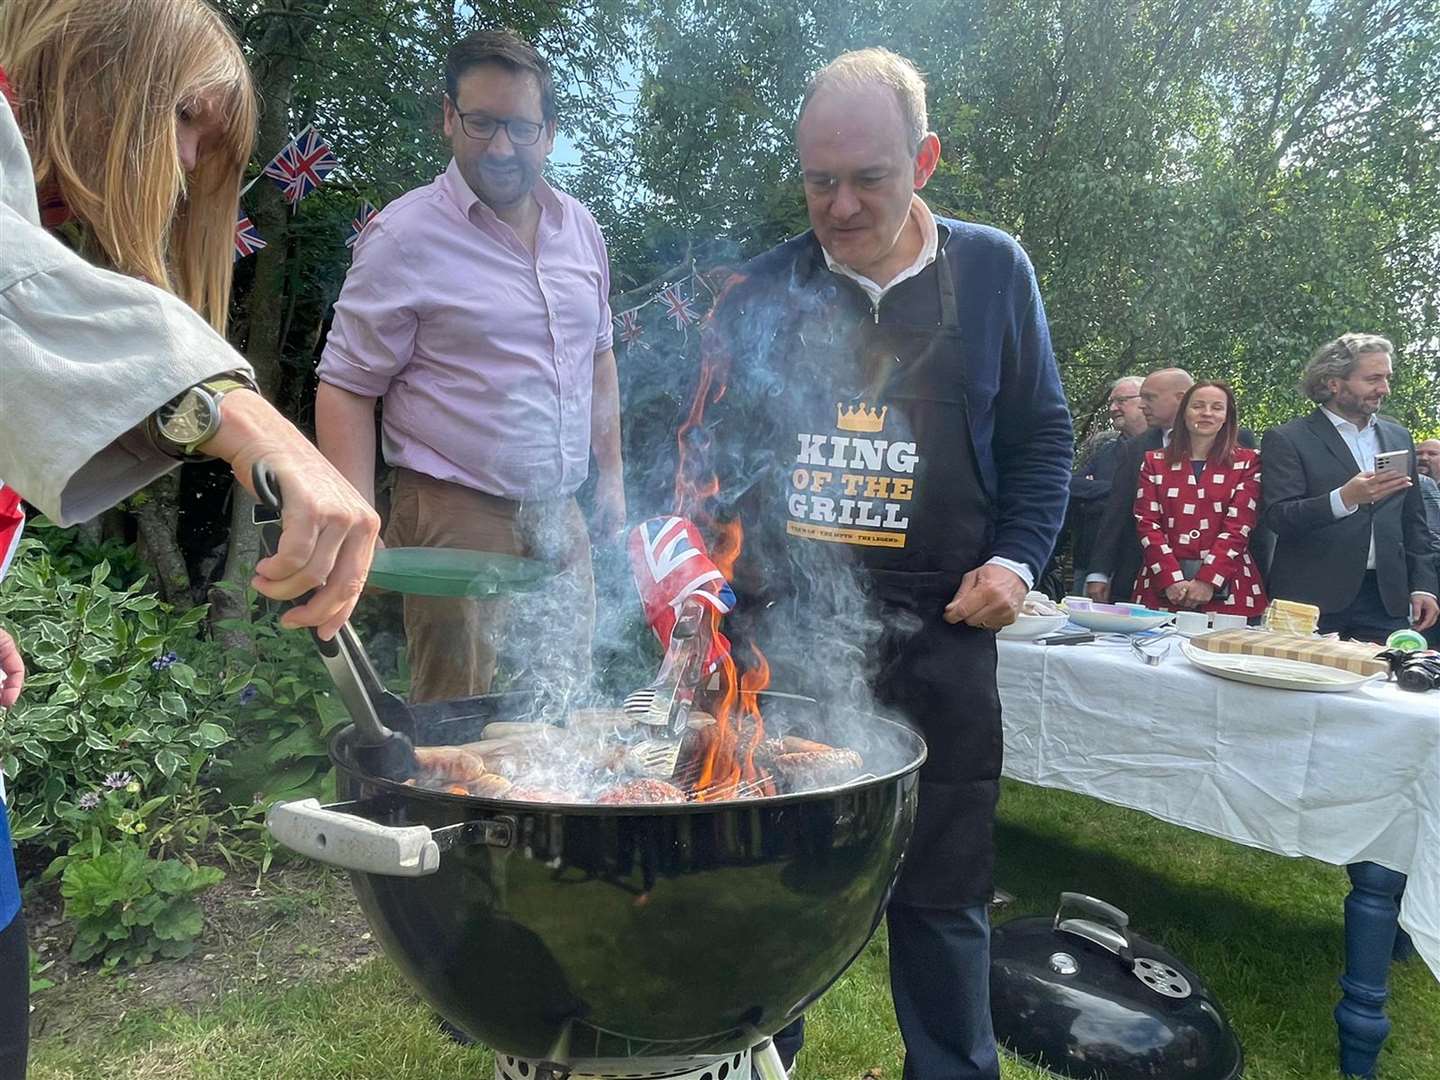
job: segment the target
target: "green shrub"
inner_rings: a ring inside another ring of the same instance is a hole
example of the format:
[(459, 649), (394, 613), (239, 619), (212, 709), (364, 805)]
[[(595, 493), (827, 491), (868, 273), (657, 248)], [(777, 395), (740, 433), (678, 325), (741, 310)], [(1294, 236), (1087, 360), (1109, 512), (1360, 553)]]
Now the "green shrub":
[(227, 802), (238, 804), (333, 794), (333, 774), (327, 751), (329, 735), (349, 717), (308, 633), (281, 629), (273, 616), (248, 622), (223, 621), (216, 629), (243, 633), (251, 639), (255, 661), (247, 683), (236, 696), (232, 722), (236, 743), (228, 750), (225, 768), (217, 773), (217, 782)]
[(190, 954), (203, 926), (203, 916), (194, 895), (222, 880), (223, 872), (216, 868), (192, 866), (178, 859), (151, 860), (140, 844), (119, 844), (90, 859), (72, 860), (65, 866), (61, 887), (66, 916), (75, 922), (77, 933), (70, 952), (73, 959), (82, 962), (100, 957), (104, 968), (149, 962), (157, 956), (177, 958)]
[(38, 540), (50, 554), (54, 567), (60, 574), (73, 580), (87, 580), (96, 566), (103, 562), (110, 567), (105, 583), (111, 589), (120, 590), (144, 579), (149, 570), (133, 545), (113, 537), (96, 542), (86, 539), (83, 530), (75, 527), (61, 528), (42, 516), (26, 524), (26, 536)]
[[(200, 811), (197, 789), (200, 775), (232, 737), (224, 705), (249, 680), (249, 664), (230, 674), (221, 669), (221, 652), (197, 636), (207, 610), (200, 606), (179, 617), (137, 582), (117, 591), (105, 583), (112, 573), (104, 560), (85, 579), (73, 580), (37, 541), (25, 540), (0, 593), (0, 622), (15, 636), (29, 668), (25, 692), (0, 727), (0, 762), (6, 774), (14, 839), (60, 851), (84, 839), (89, 855), (98, 854), (108, 837), (92, 815), (103, 806), (115, 810), (106, 823), (119, 824), (123, 815), (106, 793), (122, 789), (136, 798), (125, 807), (150, 831), (164, 823), (155, 840), (173, 847), (196, 831), (180, 819)], [(113, 837), (138, 836), (116, 828)]]
[(42, 961), (40, 956), (32, 946), (29, 950), (29, 992), (32, 997), (42, 991), (52, 988), (55, 984), (53, 980), (45, 977), (45, 973), (53, 966), (55, 960)]

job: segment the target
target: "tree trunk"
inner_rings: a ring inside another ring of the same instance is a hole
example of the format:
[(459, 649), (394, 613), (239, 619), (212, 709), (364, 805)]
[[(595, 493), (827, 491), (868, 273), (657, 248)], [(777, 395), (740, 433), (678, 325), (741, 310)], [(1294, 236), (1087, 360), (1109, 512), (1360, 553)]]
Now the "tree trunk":
[(188, 610), (194, 604), (188, 569), (177, 539), (179, 482), (180, 473), (177, 468), (149, 485), (137, 503), (135, 512), (146, 559), (154, 567), (161, 597), (180, 611)]
[(82, 542), (98, 547), (104, 537), (104, 523), (102, 515), (77, 525), (77, 536)]
[[(249, 620), (250, 612), (245, 593), (259, 553), (259, 535), (251, 517), (255, 501), (239, 483), (232, 483), (226, 568), (221, 580), (209, 590), (208, 598), (211, 605), (210, 618), (213, 625), (228, 619)], [(215, 635), (227, 650), (253, 652), (253, 640), (242, 630), (216, 630)]]

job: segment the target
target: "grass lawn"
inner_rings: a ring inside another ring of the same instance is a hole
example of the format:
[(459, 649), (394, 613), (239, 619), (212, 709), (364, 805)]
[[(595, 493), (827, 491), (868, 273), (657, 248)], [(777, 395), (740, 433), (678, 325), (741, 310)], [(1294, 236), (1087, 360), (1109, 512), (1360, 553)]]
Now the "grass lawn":
[[(1349, 885), (1342, 870), (1305, 860), (1284, 859), (1211, 839), (1077, 796), (1007, 784), (1001, 806), (1000, 883), (1017, 901), (1001, 915), (1050, 913), (1061, 889), (1087, 891), (1129, 910), (1135, 928), (1183, 957), (1209, 981), (1237, 1025), (1246, 1049), (1248, 1080), (1333, 1080), (1337, 1045), (1331, 1016), (1342, 959), (1342, 901)], [(31, 1075), (36, 1080), (198, 1080), (489, 1079), (488, 1054), (448, 1043), (387, 961), (350, 954), (327, 969), (323, 957), (332, 945), (306, 933), (318, 921), (341, 935), (356, 933), (340, 878), (318, 875), (277, 904), (261, 898), (264, 925), (219, 926), (201, 949), (230, 972), (210, 998), (168, 1007), (152, 1005), (146, 989), (159, 964), (120, 983), (87, 972), (39, 996)], [(900, 1080), (900, 1044), (892, 1025), (882, 937), (814, 1010), (799, 1075), (804, 1080)], [(1440, 1075), (1440, 986), (1419, 960), (1392, 969), (1390, 1012), (1395, 1028), (1379, 1065), (1382, 1080), (1436, 1080)], [(1007, 1080), (1033, 1080), (1046, 1074), (1007, 1060)]]

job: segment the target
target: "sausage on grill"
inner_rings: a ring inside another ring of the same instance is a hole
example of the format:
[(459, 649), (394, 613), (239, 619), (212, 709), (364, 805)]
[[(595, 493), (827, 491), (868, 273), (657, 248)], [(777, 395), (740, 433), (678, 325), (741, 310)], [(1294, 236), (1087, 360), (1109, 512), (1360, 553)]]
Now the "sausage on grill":
[(419, 747), (415, 749), (415, 759), (424, 778), (424, 786), (445, 786), (449, 783), (464, 784), (483, 776), (487, 771), (484, 761), (477, 755), (459, 747), (447, 746)]
[(649, 804), (687, 801), (684, 792), (674, 785), (660, 779), (639, 779), (613, 787), (598, 798), (597, 802), (603, 804)]
[(814, 751), (782, 754), (776, 757), (774, 770), (784, 790), (792, 793), (834, 786), (852, 779), (863, 771), (863, 760), (857, 752), (844, 749), (828, 749), (823, 751)]

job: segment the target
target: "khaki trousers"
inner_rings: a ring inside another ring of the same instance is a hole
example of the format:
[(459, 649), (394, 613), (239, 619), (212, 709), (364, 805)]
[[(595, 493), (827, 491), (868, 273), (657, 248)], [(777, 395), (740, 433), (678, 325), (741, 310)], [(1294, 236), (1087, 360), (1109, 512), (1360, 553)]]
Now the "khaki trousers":
[(455, 700), (489, 692), (499, 660), (504, 660), (507, 688), (541, 688), (567, 696), (582, 691), (589, 680), (595, 605), (590, 545), (585, 521), (574, 497), (515, 502), (405, 469), (397, 469), (385, 544), (392, 547), (452, 547), (517, 555), (545, 562), (558, 572), (537, 590), (492, 600), (478, 600), (404, 596), (404, 618), (411, 683), (409, 698), (414, 703)]

